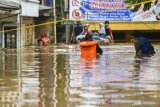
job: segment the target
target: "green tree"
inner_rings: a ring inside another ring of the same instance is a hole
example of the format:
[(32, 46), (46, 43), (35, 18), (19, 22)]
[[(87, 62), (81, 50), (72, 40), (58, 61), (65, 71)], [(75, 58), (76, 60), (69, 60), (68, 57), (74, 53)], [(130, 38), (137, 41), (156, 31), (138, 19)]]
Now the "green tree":
[(61, 19), (65, 17), (64, 14), (64, 0), (56, 0), (56, 13), (57, 19)]

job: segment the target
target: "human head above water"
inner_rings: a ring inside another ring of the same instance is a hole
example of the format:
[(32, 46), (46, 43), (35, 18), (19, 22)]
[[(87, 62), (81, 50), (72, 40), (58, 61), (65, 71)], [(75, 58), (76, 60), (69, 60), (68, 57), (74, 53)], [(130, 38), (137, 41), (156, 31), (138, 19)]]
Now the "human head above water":
[(89, 24), (85, 24), (85, 26), (89, 27)]
[(103, 26), (103, 23), (100, 23), (99, 26)]
[(45, 38), (47, 36), (45, 32), (42, 32), (41, 34), (41, 38)]
[(85, 24), (84, 27), (84, 29), (88, 29), (89, 28), (89, 24)]
[(81, 24), (81, 22), (80, 21), (76, 21), (76, 24)]
[(133, 30), (131, 34), (132, 36), (136, 38), (136, 37), (140, 37), (141, 34), (139, 30)]
[(109, 24), (109, 21), (105, 21), (105, 24)]
[(109, 25), (109, 21), (105, 21), (105, 26), (108, 26)]
[(85, 35), (85, 41), (91, 41), (92, 39), (92, 35), (88, 33)]

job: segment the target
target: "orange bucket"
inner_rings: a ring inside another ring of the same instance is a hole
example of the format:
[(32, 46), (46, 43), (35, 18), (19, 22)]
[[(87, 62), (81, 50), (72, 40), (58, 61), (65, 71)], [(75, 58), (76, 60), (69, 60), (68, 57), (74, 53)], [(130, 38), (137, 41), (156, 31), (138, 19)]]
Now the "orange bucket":
[(96, 49), (96, 47), (98, 43), (95, 41), (85, 41), (80, 43), (81, 57), (84, 58), (91, 59), (95, 59), (97, 54)]

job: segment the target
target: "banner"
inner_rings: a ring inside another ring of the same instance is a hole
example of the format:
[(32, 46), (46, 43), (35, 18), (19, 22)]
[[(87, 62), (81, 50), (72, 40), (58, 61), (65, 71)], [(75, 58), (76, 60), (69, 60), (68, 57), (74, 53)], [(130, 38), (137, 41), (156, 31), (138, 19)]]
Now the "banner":
[(160, 19), (160, 3), (154, 4), (156, 3), (152, 3), (150, 10), (144, 11), (144, 4), (141, 5), (139, 9), (135, 12), (133, 12), (134, 6), (133, 6), (129, 8), (124, 8), (126, 7), (126, 3), (125, 5), (124, 0), (70, 0), (70, 5), (69, 10), (70, 8), (69, 19), (72, 20), (76, 20), (93, 21), (102, 21), (106, 20), (111, 21), (155, 21)]

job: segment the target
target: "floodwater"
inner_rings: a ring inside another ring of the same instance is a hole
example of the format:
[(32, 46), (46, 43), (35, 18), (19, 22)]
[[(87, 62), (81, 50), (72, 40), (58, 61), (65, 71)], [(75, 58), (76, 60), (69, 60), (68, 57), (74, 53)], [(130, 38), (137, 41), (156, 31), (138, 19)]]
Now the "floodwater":
[(160, 57), (160, 45), (155, 45), (157, 53), (151, 57), (144, 57), (140, 59), (134, 57), (135, 53), (134, 48), (131, 44), (116, 44), (109, 46), (101, 46), (104, 52), (102, 56), (96, 60), (86, 60), (80, 58), (80, 49), (73, 45), (71, 46), (67, 45), (50, 47), (33, 47), (14, 50), (15, 49), (10, 49), (0, 50), (0, 107), (133, 107), (160, 107), (160, 63), (159, 65)]

